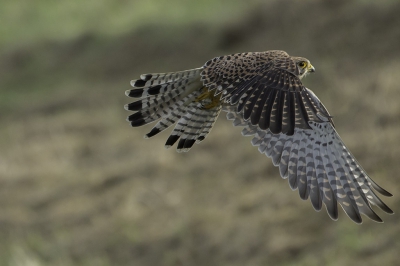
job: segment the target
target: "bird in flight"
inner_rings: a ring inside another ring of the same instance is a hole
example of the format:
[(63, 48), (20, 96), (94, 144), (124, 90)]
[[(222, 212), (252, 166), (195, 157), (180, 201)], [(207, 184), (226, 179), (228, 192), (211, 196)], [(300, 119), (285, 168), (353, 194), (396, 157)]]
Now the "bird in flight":
[(377, 196), (376, 191), (385, 196), (393, 196), (372, 180), (346, 147), (336, 131), (332, 118), (324, 106), (314, 93), (302, 84), (301, 79), (316, 70), (306, 58), (290, 56), (285, 51), (274, 51), (240, 53), (217, 57), (205, 63), (203, 67), (179, 72), (144, 74), (138, 79), (130, 82), (134, 89), (125, 91), (127, 96), (140, 99), (125, 105), (125, 110), (136, 111), (126, 118), (134, 128), (158, 121), (145, 138), (151, 138), (171, 126), (175, 126), (165, 145), (168, 149), (177, 142), (177, 152), (188, 152), (195, 143), (201, 143), (209, 134), (221, 111), (227, 112), (227, 119), (233, 120), (233, 125), (243, 127), (242, 136), (253, 136), (252, 145), (257, 146), (259, 151), (272, 159), (273, 164), (278, 167), (281, 177), (288, 180), (290, 186), (293, 190), (297, 189), (303, 201), (309, 198), (315, 210), (320, 211), (324, 202), (329, 216), (334, 220), (338, 219), (338, 203), (352, 220), (357, 223), (363, 222), (360, 213), (377, 222), (383, 221), (370, 206), (375, 205), (390, 215), (394, 212)]

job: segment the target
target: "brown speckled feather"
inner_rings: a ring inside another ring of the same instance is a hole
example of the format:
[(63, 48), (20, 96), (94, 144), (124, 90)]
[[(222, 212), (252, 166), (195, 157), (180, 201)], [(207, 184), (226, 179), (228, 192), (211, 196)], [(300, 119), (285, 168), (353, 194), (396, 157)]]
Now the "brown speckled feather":
[[(216, 95), (222, 93), (222, 98), (227, 103), (235, 104), (239, 102), (237, 112), (244, 112), (244, 119), (247, 120), (251, 117), (250, 122), (254, 125), (258, 125), (263, 129), (270, 129), (273, 133), (277, 134), (283, 131), (289, 135), (294, 133), (294, 128), (311, 129), (307, 121), (313, 121), (320, 122), (329, 120), (330, 116), (323, 107), (317, 106), (310, 98), (307, 91), (301, 82), (295, 60), (283, 51), (268, 51), (264, 52), (244, 53), (218, 57), (208, 61), (203, 67), (201, 74), (201, 78), (205, 86), (211, 90), (215, 90)], [(323, 114), (324, 119), (317, 115), (319, 113)]]

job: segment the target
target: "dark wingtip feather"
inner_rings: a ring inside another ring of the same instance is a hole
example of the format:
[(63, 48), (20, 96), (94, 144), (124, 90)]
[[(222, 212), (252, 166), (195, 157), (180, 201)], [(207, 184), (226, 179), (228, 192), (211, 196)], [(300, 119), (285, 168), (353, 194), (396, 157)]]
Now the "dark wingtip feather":
[(317, 192), (311, 193), (311, 191), (309, 196), (312, 204), (312, 205), (314, 209), (315, 210), (319, 212), (322, 209), (323, 203), (322, 201), (323, 195), (321, 195), (319, 187), (317, 182)]
[(388, 214), (394, 214), (394, 211), (389, 207), (385, 204), (381, 205), (379, 205), (380, 208)]
[(362, 219), (360, 214), (358, 210), (354, 208), (354, 206), (349, 205), (348, 208), (341, 206), (344, 211), (349, 218), (353, 221), (358, 224), (360, 224), (362, 223)]
[(126, 120), (129, 122), (132, 122), (136, 120), (142, 119), (144, 118), (141, 112), (136, 112), (136, 113), (129, 115)]
[(180, 137), (181, 136), (174, 135), (170, 135), (166, 142), (165, 146), (168, 147), (170, 147), (175, 144), (175, 143)]
[(366, 213), (366, 215), (367, 217), (374, 221), (379, 223), (383, 223), (383, 221), (376, 213), (372, 211), (373, 212), (367, 215)]
[(178, 145), (177, 146), (178, 151), (179, 150), (184, 148), (185, 139), (180, 139)]
[(186, 148), (191, 148), (194, 144), (196, 140), (194, 139), (186, 139), (184, 144), (183, 148), (188, 149)]
[(150, 132), (145, 135), (146, 138), (150, 138), (156, 135), (161, 132), (158, 128), (153, 128)]
[(132, 80), (131, 82), (131, 86), (136, 87), (144, 87), (146, 83), (146, 81), (144, 80), (138, 79), (140, 80)]
[(138, 127), (146, 124), (145, 120), (141, 118), (138, 119), (133, 121), (131, 121), (131, 126), (134, 127)]
[(375, 197), (374, 201), (370, 201), (370, 203), (377, 206), (385, 212), (389, 214), (394, 214), (393, 210), (390, 209), (380, 198), (375, 195)]
[(374, 181), (370, 178), (371, 183), (373, 188), (381, 194), (388, 197), (392, 197), (393, 195), (389, 192), (380, 186)]
[(322, 202), (321, 198), (315, 199), (313, 201), (313, 198), (311, 198), (311, 202), (313, 207), (315, 211), (319, 212), (322, 208)]
[(303, 194), (299, 193), (300, 198), (303, 200), (307, 200), (308, 198), (308, 194)]
[(350, 218), (351, 220), (358, 224), (362, 224), (362, 219), (360, 215), (361, 214), (351, 215), (347, 214)]
[(338, 219), (338, 211), (337, 204), (335, 204), (336, 206), (336, 208), (332, 209), (328, 209), (327, 207), (327, 212), (329, 216), (332, 220), (337, 221)]
[(385, 190), (386, 193), (382, 193), (382, 195), (389, 197), (392, 197), (394, 195), (389, 192)]
[(143, 89), (134, 89), (132, 90), (128, 90), (125, 92), (126, 96), (130, 97), (139, 98), (141, 97), (143, 93)]
[(299, 189), (299, 195), (302, 200), (307, 200), (309, 197), (309, 192), (308, 194), (306, 189)]
[(326, 191), (323, 197), (323, 202), (326, 208), (326, 210), (330, 218), (335, 221), (338, 219), (338, 207), (337, 200), (332, 191), (333, 190), (328, 190), (330, 191)]
[(141, 101), (137, 101), (135, 102), (134, 102), (124, 105), (125, 110), (132, 111), (138, 111), (142, 109), (142, 103)]

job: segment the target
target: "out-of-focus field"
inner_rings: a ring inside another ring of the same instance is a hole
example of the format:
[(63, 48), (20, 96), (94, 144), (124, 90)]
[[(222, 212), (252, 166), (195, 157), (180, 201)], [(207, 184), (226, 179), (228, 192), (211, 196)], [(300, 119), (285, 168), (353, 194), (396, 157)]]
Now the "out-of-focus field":
[(371, 176), (395, 196), (383, 199), (398, 214), (400, 203), (400, 82), (400, 3), (396, 1), (287, 1), (188, 1), (178, 0), (162, 1), (148, 0), (126, 1), (0, 1), (0, 213), (0, 265), (323, 265), (397, 265), (400, 247), (399, 214), (390, 216), (378, 210), (385, 223), (379, 224), (366, 219), (362, 225), (353, 224), (341, 210), (338, 222), (331, 221), (325, 211), (315, 212), (309, 201), (300, 200), (297, 191), (293, 192), (269, 159), (262, 155), (222, 115), (208, 138), (185, 155), (162, 148), (169, 131), (147, 141), (142, 137), (151, 127), (132, 129), (124, 119), (128, 114), (122, 106), (131, 100), (124, 96), (130, 81), (143, 73), (174, 71), (198, 67), (212, 57), (235, 52), (281, 49), (292, 55), (307, 57), (317, 69), (316, 73), (306, 78), (303, 83), (317, 94), (335, 118), (336, 127), (346, 144)]

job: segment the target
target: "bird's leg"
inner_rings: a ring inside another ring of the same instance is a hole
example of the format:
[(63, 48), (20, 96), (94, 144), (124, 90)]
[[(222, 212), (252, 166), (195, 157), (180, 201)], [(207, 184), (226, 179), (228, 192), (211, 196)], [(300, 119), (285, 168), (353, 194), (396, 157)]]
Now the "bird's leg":
[(204, 109), (210, 109), (219, 105), (220, 105), (221, 99), (221, 94), (220, 94), (216, 96), (213, 94), (216, 92), (212, 91), (209, 91), (208, 88), (204, 87), (203, 86), (202, 90), (204, 92), (195, 99), (196, 102), (198, 102), (209, 99), (208, 100), (210, 101), (205, 101), (205, 103), (203, 106)]

